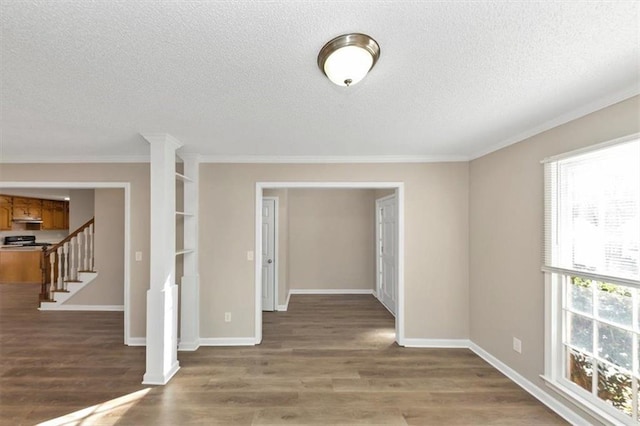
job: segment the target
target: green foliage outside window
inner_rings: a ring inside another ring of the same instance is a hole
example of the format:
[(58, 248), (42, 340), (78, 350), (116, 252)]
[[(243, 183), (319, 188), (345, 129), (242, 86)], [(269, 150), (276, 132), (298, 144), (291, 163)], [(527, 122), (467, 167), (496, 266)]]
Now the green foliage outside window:
[[(597, 364), (598, 377), (597, 390), (597, 396), (628, 415), (632, 415), (632, 377), (614, 366), (597, 361), (585, 353), (570, 349), (568, 353), (569, 362), (567, 375), (570, 380), (586, 390), (592, 393), (593, 363)], [(617, 330), (613, 326), (603, 325), (594, 330), (590, 327), (579, 327), (581, 321), (572, 321), (572, 332), (573, 339), (579, 342), (589, 341), (594, 331), (599, 333), (599, 348), (593, 348), (594, 353), (610, 362), (618, 365), (625, 364), (630, 369), (632, 353), (629, 339), (625, 333), (631, 334), (621, 329)], [(596, 317), (604, 318), (618, 322), (630, 327), (631, 305), (632, 290), (626, 287), (613, 284), (594, 281), (575, 276), (571, 278), (571, 285), (602, 292), (606, 302), (599, 307)], [(606, 349), (601, 348), (606, 343)]]

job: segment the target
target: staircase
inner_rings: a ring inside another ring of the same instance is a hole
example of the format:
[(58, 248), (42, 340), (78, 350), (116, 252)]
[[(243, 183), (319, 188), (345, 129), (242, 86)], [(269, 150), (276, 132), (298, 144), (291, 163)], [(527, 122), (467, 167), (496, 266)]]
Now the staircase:
[(62, 305), (81, 289), (95, 279), (97, 273), (94, 269), (94, 217), (59, 243), (47, 249), (43, 249), (41, 260), (42, 270), (42, 283), (40, 295), (40, 310), (60, 310)]

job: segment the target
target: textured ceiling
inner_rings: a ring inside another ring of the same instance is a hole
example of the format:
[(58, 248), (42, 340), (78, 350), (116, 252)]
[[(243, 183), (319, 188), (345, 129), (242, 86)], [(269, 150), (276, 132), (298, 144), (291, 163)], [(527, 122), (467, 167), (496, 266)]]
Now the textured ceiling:
[[(169, 133), (184, 144), (182, 151), (224, 158), (365, 156), (406, 158), (469, 159), (640, 92), (640, 53), (639, 2), (564, 2), (272, 1), (96, 1), (69, 1), (1, 0), (1, 119), (0, 160), (137, 157), (148, 155), (149, 147), (139, 133)], [(326, 41), (345, 32), (367, 32), (381, 45), (381, 60), (360, 84), (346, 89), (332, 85), (316, 66), (317, 53)]]

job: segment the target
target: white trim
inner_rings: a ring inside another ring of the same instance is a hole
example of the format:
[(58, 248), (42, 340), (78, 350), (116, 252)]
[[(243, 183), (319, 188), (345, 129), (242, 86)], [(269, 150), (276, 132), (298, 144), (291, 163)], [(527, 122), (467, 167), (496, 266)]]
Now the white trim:
[[(567, 399), (583, 409), (589, 414), (597, 419), (604, 424), (610, 424), (615, 425), (620, 424), (624, 424), (624, 420), (630, 421), (632, 425), (631, 419), (622, 413), (615, 413), (620, 415), (618, 416), (614, 416), (602, 409), (592, 402), (589, 401), (570, 389), (554, 381), (550, 378), (540, 374), (540, 378), (545, 381), (545, 385), (556, 392), (567, 398)], [(603, 405), (608, 403), (602, 401)], [(573, 383), (570, 383), (574, 386), (578, 386)]]
[(130, 337), (128, 342), (127, 345), (130, 346), (146, 346), (146, 337)]
[(332, 164), (336, 163), (341, 164), (378, 163), (431, 163), (454, 162), (468, 162), (470, 157), (462, 155), (436, 155), (432, 156), (416, 155), (386, 155), (354, 156), (271, 156), (249, 155), (204, 155), (200, 158), (202, 163), (256, 163), (279, 164)]
[(113, 155), (111, 156), (45, 156), (34, 155), (32, 156), (17, 156), (9, 157), (3, 156), (0, 163), (12, 164), (44, 164), (46, 163), (57, 164), (98, 163), (150, 163), (150, 155), (144, 155), (118, 156)]
[(131, 307), (130, 299), (131, 285), (130, 251), (131, 243), (131, 182), (62, 182), (20, 181), (0, 181), (0, 187), (5, 188), (58, 188), (81, 189), (89, 189), (120, 188), (124, 189), (124, 278), (124, 344), (128, 346), (130, 338), (130, 329)]
[(545, 158), (541, 162), (541, 164), (558, 161), (576, 156), (593, 152), (608, 148), (615, 145), (634, 141), (640, 138), (640, 132), (627, 135), (622, 137), (581, 148)]
[(390, 188), (395, 189), (398, 202), (398, 276), (397, 280), (398, 290), (398, 305), (395, 323), (396, 327), (396, 342), (402, 346), (404, 341), (404, 220), (404, 182), (330, 182), (326, 181), (310, 182), (301, 181), (287, 182), (265, 182), (257, 181), (255, 195), (255, 213), (254, 230), (255, 234), (254, 255), (254, 288), (255, 296), (254, 300), (255, 320), (255, 343), (259, 344), (262, 340), (261, 277), (262, 271), (261, 262), (262, 238), (261, 231), (263, 189), (284, 188), (351, 188), (374, 189)]
[(279, 226), (278, 222), (279, 218), (279, 196), (262, 196), (263, 200), (274, 200), (274, 257), (273, 261), (274, 269), (274, 311), (278, 311), (278, 303), (277, 305), (279, 294), (279, 283), (278, 279), (279, 273), (278, 274), (279, 264), (279, 240), (278, 236), (279, 232)]
[(595, 101), (579, 107), (564, 114), (562, 114), (550, 120), (518, 134), (477, 152), (469, 156), (468, 160), (471, 161), (530, 138), (546, 131), (600, 110), (633, 97), (639, 94), (638, 85), (634, 84), (620, 91), (605, 96)]
[(178, 351), (196, 351), (200, 346), (200, 339), (196, 339), (198, 340), (190, 342), (185, 342), (179, 341), (178, 347)]
[(410, 348), (469, 348), (472, 342), (468, 339), (433, 339), (411, 338), (404, 338), (404, 346)]
[(251, 337), (227, 337), (225, 338), (200, 338), (200, 346), (255, 346), (255, 338)]
[(164, 385), (170, 381), (173, 376), (177, 373), (180, 368), (179, 363), (175, 362), (171, 367), (167, 373), (163, 375), (155, 375), (145, 374), (143, 378), (142, 384), (149, 385)]
[(566, 420), (570, 423), (576, 425), (586, 424), (585, 419), (544, 391), (538, 386), (533, 383), (476, 344), (471, 342), (469, 348), (473, 352), (506, 376), (515, 383)]
[(312, 295), (365, 295), (374, 294), (374, 289), (290, 289), (289, 294)]
[(291, 294), (290, 290), (287, 294), (287, 298), (285, 304), (283, 305), (278, 305), (278, 311), (283, 311), (283, 312), (288, 310), (288, 306), (290, 301)]
[(66, 305), (66, 304), (54, 306), (50, 309), (46, 304), (41, 304), (43, 305), (37, 309), (43, 311), (119, 311), (124, 312), (124, 305)]
[(623, 278), (591, 273), (575, 269), (570, 269), (548, 266), (542, 266), (541, 270), (546, 273), (557, 274), (567, 276), (579, 276), (583, 278), (593, 279), (592, 280), (605, 282), (613, 284), (640, 288), (640, 281), (638, 280)]

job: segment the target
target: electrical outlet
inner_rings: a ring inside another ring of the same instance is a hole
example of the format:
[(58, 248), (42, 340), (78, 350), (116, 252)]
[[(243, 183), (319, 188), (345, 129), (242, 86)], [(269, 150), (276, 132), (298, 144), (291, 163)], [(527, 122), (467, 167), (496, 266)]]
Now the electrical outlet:
[(513, 337), (513, 350), (519, 353), (522, 353), (522, 344), (521, 340), (515, 337)]
[(225, 314), (224, 318), (225, 322), (231, 322), (231, 313), (229, 312), (225, 312)]
[(142, 261), (142, 252), (140, 251), (136, 251), (135, 254), (135, 260), (138, 261)]

